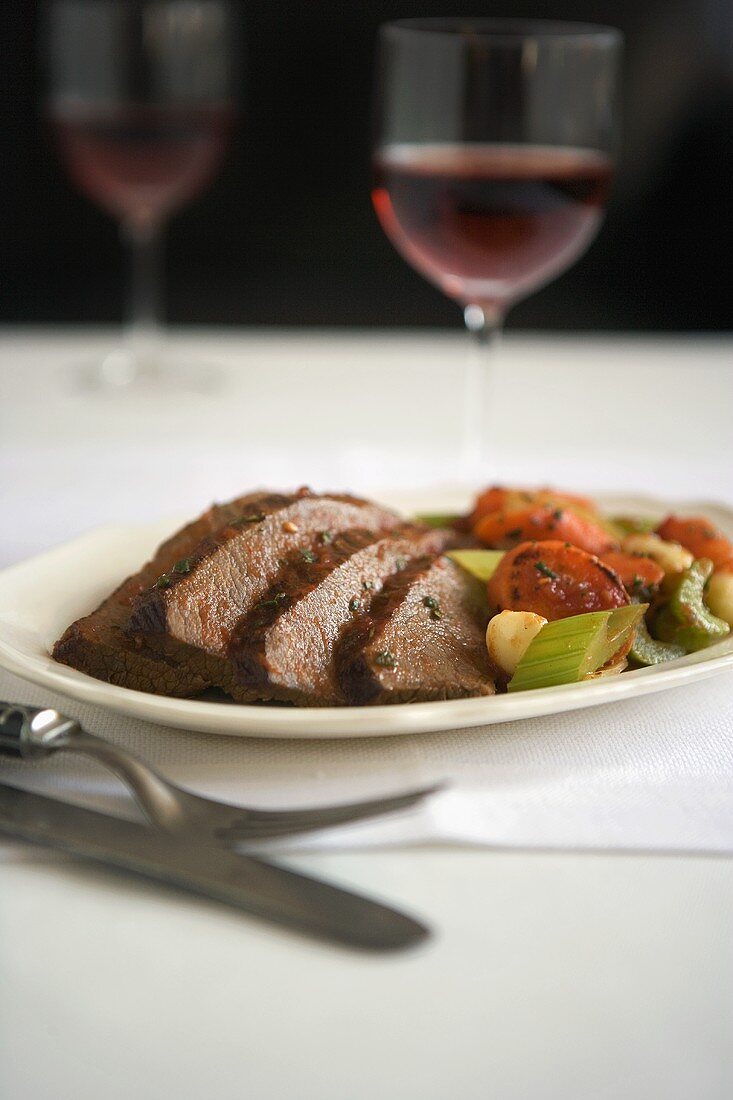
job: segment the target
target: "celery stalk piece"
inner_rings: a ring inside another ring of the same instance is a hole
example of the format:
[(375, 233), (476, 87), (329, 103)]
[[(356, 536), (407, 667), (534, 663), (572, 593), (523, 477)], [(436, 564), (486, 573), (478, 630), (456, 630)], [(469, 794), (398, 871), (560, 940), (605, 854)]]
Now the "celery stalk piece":
[(487, 582), (495, 571), (504, 553), (503, 551), (465, 549), (449, 551), (447, 555), (468, 572), (482, 582)]
[(621, 535), (636, 534), (644, 534), (653, 532), (659, 524), (660, 519), (651, 519), (646, 517), (626, 516), (613, 516), (610, 521), (611, 523)]
[(684, 656), (686, 651), (682, 646), (657, 640), (651, 637), (643, 617), (638, 624), (633, 642), (629, 654), (629, 658), (632, 663), (639, 666), (648, 666), (658, 664)]
[(713, 563), (708, 559), (702, 558), (694, 561), (688, 569), (673, 578), (667, 592), (668, 600), (657, 612), (651, 626), (652, 635), (660, 641), (682, 646), (688, 653), (707, 647), (730, 633), (730, 626), (711, 612), (704, 603), (704, 588), (713, 571)]
[(434, 528), (450, 528), (466, 517), (457, 513), (423, 513), (414, 515), (414, 520)]
[(588, 613), (548, 622), (529, 645), (508, 685), (508, 691), (512, 692), (578, 682), (595, 672), (613, 658), (634, 632), (647, 606), (635, 604), (612, 610)]
[(636, 631), (649, 605), (645, 603), (637, 603), (615, 609), (610, 614), (606, 634), (606, 639), (603, 645), (602, 652), (603, 659), (598, 668), (610, 661), (614, 656)]
[(600, 519), (599, 524), (606, 532), (609, 536), (617, 542), (621, 542), (621, 541), (625, 534), (620, 525), (615, 522), (615, 520), (602, 516)]

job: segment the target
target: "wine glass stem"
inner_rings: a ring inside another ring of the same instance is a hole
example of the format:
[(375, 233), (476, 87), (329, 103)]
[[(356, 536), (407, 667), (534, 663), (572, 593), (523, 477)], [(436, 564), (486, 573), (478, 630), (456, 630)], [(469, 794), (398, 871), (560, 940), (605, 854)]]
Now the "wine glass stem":
[(150, 220), (131, 220), (122, 223), (121, 234), (130, 254), (130, 278), (126, 333), (126, 342), (133, 359), (150, 353), (160, 341), (160, 317), (162, 270), (162, 234), (159, 224)]
[(464, 404), (462, 462), (462, 474), (465, 481), (479, 483), (490, 477), (488, 444), (494, 436), (495, 423), (493, 386), (495, 379), (495, 360), (503, 329), (503, 313), (497, 308), (471, 304), (464, 308), (464, 320), (472, 339), (467, 359)]

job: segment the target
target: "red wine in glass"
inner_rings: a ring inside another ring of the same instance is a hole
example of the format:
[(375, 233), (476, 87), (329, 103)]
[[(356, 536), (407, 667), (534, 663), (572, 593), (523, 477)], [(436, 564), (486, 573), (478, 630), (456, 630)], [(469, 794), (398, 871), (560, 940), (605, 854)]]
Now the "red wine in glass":
[(70, 175), (83, 192), (118, 219), (158, 222), (186, 204), (208, 184), (216, 173), (226, 150), (233, 119), (233, 108), (227, 105), (195, 107), (121, 106), (104, 110), (87, 108), (83, 112), (57, 111), (52, 114), (51, 122)]
[(448, 295), (464, 304), (495, 305), (503, 311), (511, 301), (554, 277), (582, 254), (599, 227), (612, 173), (612, 161), (600, 151), (526, 144), (416, 144), (391, 145), (376, 151), (373, 202), (383, 229), (406, 260)]
[(167, 220), (207, 187), (220, 167), (234, 125), (238, 94), (238, 47), (241, 4), (231, 0), (45, 0), (42, 24), (43, 55), (47, 76), (46, 117), (69, 176), (81, 191), (117, 220), (130, 260), (130, 292), (125, 339), (99, 362), (91, 363), (78, 374), (81, 383), (115, 392), (134, 384), (199, 390), (215, 383), (217, 368), (167, 352), (161, 337), (162, 236)]
[(622, 36), (613, 28), (581, 23), (519, 19), (431, 18), (394, 21), (381, 26), (376, 64), (373, 201), (380, 223), (397, 249), (414, 268), (462, 306), (466, 325), (476, 339), (456, 404), (462, 406), (463, 434), (462, 477), (485, 481), (485, 445), (494, 436), (496, 397), (488, 351), (498, 338), (506, 311), (513, 303), (566, 269), (586, 250), (600, 223), (608, 192), (616, 139), (616, 101)]

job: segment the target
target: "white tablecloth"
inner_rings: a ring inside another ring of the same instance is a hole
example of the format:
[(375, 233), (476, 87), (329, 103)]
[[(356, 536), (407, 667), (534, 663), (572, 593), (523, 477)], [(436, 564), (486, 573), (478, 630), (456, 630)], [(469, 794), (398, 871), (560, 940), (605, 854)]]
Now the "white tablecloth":
[[(325, 801), (439, 778), (453, 780), (453, 789), (420, 814), (319, 839), (320, 852), (288, 851), (295, 864), (387, 896), (435, 922), (439, 939), (405, 960), (352, 960), (189, 900), (20, 845), (5, 845), (0, 877), (0, 1000), (0, 1092), (21, 1100), (140, 1096), (195, 1098), (212, 1089), (222, 1097), (387, 1098), (549, 1100), (576, 1096), (724, 1100), (733, 1082), (729, 1043), (733, 962), (731, 861), (694, 857), (692, 852), (730, 850), (732, 677), (726, 676), (685, 689), (589, 711), (479, 731), (346, 743), (234, 742), (145, 727), (125, 730), (67, 704), (104, 735), (143, 747), (149, 759), (190, 785), (266, 804)], [(465, 349), (458, 334), (178, 335), (192, 353), (198, 348), (226, 363), (222, 390), (203, 396), (102, 397), (73, 388), (74, 367), (108, 342), (54, 333), (7, 333), (0, 343), (0, 501), (6, 521), (0, 542), (0, 563), (10, 563), (102, 523), (185, 513), (257, 483), (378, 489), (450, 481), (458, 435), (451, 409)], [(507, 340), (498, 380), (503, 412), (494, 423), (491, 478), (733, 501), (730, 431), (733, 389), (729, 344), (713, 339), (564, 339)], [(61, 758), (31, 772), (24, 764), (3, 771), (11, 781), (78, 796), (130, 812), (103, 771)], [(564, 849), (564, 855), (403, 848), (423, 839), (487, 843)], [(566, 849), (598, 844), (607, 849), (688, 849), (685, 859), (577, 855)], [(44, 694), (4, 676), (0, 690), (33, 701)]]
[[(93, 356), (95, 347), (19, 340), (5, 349), (3, 453), (12, 475), (3, 482), (2, 514), (14, 517), (0, 545), (5, 557), (64, 538), (101, 521), (138, 520), (179, 509), (186, 514), (259, 483), (276, 487), (301, 482), (371, 491), (375, 485), (423, 485), (455, 475), (459, 420), (450, 413), (466, 355), (464, 342), (447, 334), (415, 339), (336, 335), (208, 341), (223, 360), (220, 386), (205, 396), (154, 388), (111, 396), (74, 387), (75, 362)], [(159, 729), (71, 704), (44, 691), (0, 679), (2, 695), (53, 704), (82, 718), (89, 728), (142, 752), (174, 778), (220, 798), (271, 805), (349, 800), (443, 779), (450, 789), (411, 815), (307, 838), (308, 847), (439, 841), (542, 847), (733, 851), (733, 695), (730, 675), (670, 694), (504, 726), (389, 741), (297, 744), (231, 741)], [(733, 501), (733, 475), (727, 437), (733, 380), (724, 345), (715, 341), (543, 340), (509, 341), (499, 362), (494, 454), (499, 478), (587, 489), (610, 488)], [(65, 784), (78, 796), (124, 809), (119, 790), (93, 766), (73, 761), (14, 771), (49, 790)]]
[[(420, 735), (349, 740), (286, 741), (199, 735), (129, 719), (73, 702), (0, 672), (0, 698), (53, 706), (80, 719), (86, 728), (139, 753), (168, 777), (210, 797), (241, 804), (269, 807), (317, 805), (364, 799), (441, 782), (448, 788), (415, 809), (372, 821), (266, 844), (269, 850), (348, 850), (433, 843), (535, 849), (733, 852), (733, 673), (659, 694), (586, 710), (481, 728)], [(78, 757), (60, 756), (42, 763), (3, 762), (3, 775), (9, 782), (132, 817), (136, 812), (123, 786), (99, 766)], [(0, 859), (17, 857), (18, 846), (0, 843)]]
[[(78, 369), (110, 346), (113, 334), (83, 340), (54, 332), (7, 334), (0, 342), (0, 506), (6, 519), (0, 540), (0, 565), (15, 561), (98, 525), (193, 514), (214, 498), (225, 499), (252, 485), (289, 485), (309, 482), (318, 487), (372, 491), (422, 487), (454, 481), (460, 430), (457, 402), (468, 349), (462, 333), (397, 334), (179, 335), (174, 343), (223, 363), (222, 385), (208, 394), (151, 390), (144, 394), (93, 394), (77, 386)], [(712, 338), (552, 338), (507, 338), (496, 363), (497, 408), (491, 422), (486, 481), (547, 482), (593, 491), (603, 489), (733, 501), (730, 435), (733, 383), (731, 343)]]

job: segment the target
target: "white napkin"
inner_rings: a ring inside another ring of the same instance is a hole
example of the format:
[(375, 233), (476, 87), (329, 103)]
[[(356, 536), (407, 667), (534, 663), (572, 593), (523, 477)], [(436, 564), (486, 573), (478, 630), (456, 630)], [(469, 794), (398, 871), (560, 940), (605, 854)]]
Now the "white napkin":
[[(137, 752), (171, 779), (212, 797), (261, 807), (306, 806), (369, 798), (441, 781), (448, 787), (415, 810), (286, 841), (267, 842), (267, 849), (367, 848), (388, 845), (436, 843), (532, 848), (733, 852), (733, 677), (730, 673), (667, 692), (570, 713), (481, 728), (411, 736), (351, 740), (289, 741), (199, 735), (124, 718), (57, 696), (0, 671), (0, 699), (51, 705), (80, 719), (88, 730)], [(129, 816), (138, 814), (121, 784), (95, 763), (66, 753), (41, 763), (1, 760), (0, 777), (16, 785)], [(17, 858), (23, 848), (3, 842), (0, 857)]]

